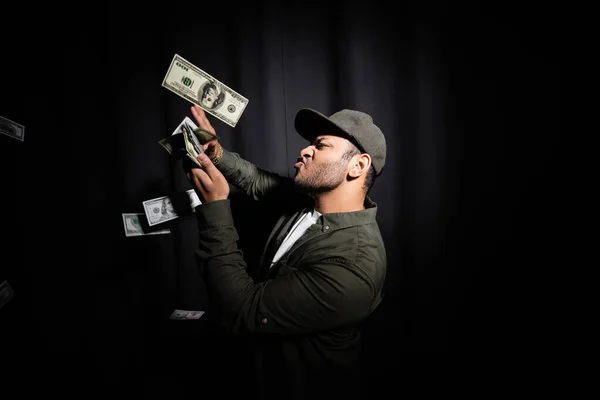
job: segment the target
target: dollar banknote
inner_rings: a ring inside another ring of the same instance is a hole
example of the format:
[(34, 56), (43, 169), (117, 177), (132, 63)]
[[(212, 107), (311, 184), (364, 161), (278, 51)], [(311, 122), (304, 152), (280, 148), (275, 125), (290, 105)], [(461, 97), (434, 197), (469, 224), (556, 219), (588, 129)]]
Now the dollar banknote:
[(173, 312), (169, 318), (169, 319), (178, 320), (196, 320), (200, 318), (206, 312), (204, 311), (192, 311), (175, 309)]
[(122, 216), (125, 232), (126, 237), (132, 237), (150, 235), (165, 234), (169, 234), (171, 233), (170, 229), (161, 229), (159, 230), (153, 229), (149, 226), (143, 213), (122, 213)]
[(24, 142), (25, 126), (17, 123), (7, 118), (0, 116), (0, 133), (16, 139)]
[(0, 284), (0, 308), (1, 308), (11, 300), (14, 296), (14, 291), (10, 284), (9, 284), (7, 280), (6, 280), (1, 283)]
[(175, 54), (163, 80), (162, 86), (186, 100), (201, 107), (206, 112), (218, 118), (232, 127), (236, 126), (249, 101), (248, 99), (236, 92), (193, 64), (177, 54)]
[(144, 201), (143, 200), (143, 205), (145, 213), (149, 226), (154, 226), (158, 224), (173, 220), (180, 217), (180, 214), (187, 213), (194, 213), (196, 207), (201, 204), (200, 200), (194, 189), (190, 189), (181, 194), (177, 194), (171, 197), (169, 196), (164, 196)]
[[(189, 138), (187, 141), (185, 137), (191, 131), (196, 138), (191, 139), (198, 143), (196, 145), (204, 144), (212, 140), (218, 140), (219, 137), (206, 130), (198, 127), (189, 117), (185, 117), (169, 137), (163, 138), (157, 142), (171, 155), (178, 158), (184, 156), (186, 156), (192, 160), (196, 165), (200, 166), (197, 157), (199, 152), (193, 153), (189, 151)], [(200, 145), (200, 147), (200, 153), (202, 150)]]
[(198, 159), (198, 155), (204, 152), (202, 146), (197, 137), (194, 133), (187, 125), (183, 125), (183, 135), (186, 152), (186, 156), (199, 167), (202, 167)]

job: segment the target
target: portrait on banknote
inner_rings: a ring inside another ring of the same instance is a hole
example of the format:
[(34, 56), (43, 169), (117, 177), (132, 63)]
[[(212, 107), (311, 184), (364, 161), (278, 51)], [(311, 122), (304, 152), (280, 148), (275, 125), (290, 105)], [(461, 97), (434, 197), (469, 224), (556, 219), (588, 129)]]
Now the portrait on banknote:
[(221, 85), (216, 82), (212, 81), (206, 81), (200, 88), (198, 93), (198, 97), (201, 104), (204, 107), (211, 110), (215, 110), (219, 109), (224, 102), (225, 98), (225, 92), (221, 86)]
[(164, 197), (160, 203), (160, 209), (156, 205), (152, 210), (154, 216), (154, 220), (158, 219), (159, 223), (161, 221), (173, 219), (177, 214), (173, 205), (170, 197)]
[[(171, 197), (167, 196), (160, 197), (148, 200), (142, 202), (149, 226), (153, 226), (165, 222), (175, 219), (179, 217), (177, 210), (177, 208), (182, 208), (179, 204), (176, 208)], [(190, 203), (189, 201), (186, 195), (186, 202)]]
[(123, 214), (124, 223), (125, 223), (126, 234), (131, 235), (143, 234), (143, 230), (139, 220), (138, 216), (134, 214)]

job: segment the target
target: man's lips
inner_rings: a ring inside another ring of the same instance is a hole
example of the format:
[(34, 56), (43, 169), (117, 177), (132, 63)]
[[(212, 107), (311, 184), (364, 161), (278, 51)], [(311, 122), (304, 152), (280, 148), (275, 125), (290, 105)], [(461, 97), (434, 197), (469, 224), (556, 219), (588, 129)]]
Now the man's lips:
[(297, 163), (293, 166), (296, 168), (300, 168), (300, 166), (305, 165), (307, 164), (304, 162), (304, 158), (303, 157), (299, 157), (297, 160)]

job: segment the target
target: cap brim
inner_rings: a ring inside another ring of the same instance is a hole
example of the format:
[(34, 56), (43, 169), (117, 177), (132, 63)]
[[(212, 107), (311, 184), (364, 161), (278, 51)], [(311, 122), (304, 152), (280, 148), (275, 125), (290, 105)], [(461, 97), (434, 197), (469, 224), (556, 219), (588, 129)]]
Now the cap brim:
[(343, 137), (352, 141), (355, 141), (351, 135), (342, 128), (330, 120), (328, 117), (317, 111), (309, 108), (302, 108), (297, 113), (295, 119), (295, 129), (303, 138), (311, 142), (319, 135), (333, 135)]

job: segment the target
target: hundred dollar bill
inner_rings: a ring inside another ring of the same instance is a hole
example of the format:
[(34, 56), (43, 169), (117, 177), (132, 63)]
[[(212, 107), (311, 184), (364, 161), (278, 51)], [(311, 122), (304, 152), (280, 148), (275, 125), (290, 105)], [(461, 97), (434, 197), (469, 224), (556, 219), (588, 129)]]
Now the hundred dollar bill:
[(248, 99), (233, 90), (180, 56), (175, 54), (162, 83), (162, 86), (190, 102), (199, 106), (208, 113), (218, 118), (229, 125), (235, 127), (239, 120), (249, 101)]
[(141, 236), (150, 235), (165, 234), (169, 234), (171, 233), (170, 229), (152, 230), (148, 225), (144, 218), (141, 217), (145, 215), (142, 213), (122, 213), (122, 216), (125, 232), (126, 237)]
[(17, 123), (7, 118), (0, 116), (0, 133), (11, 137), (21, 141), (24, 141), (25, 126)]
[[(195, 208), (202, 203), (193, 188), (183, 192), (183, 199), (179, 196), (174, 196), (173, 200), (170, 196), (164, 196), (144, 201), (143, 205), (145, 213), (149, 226), (153, 226), (162, 223), (179, 218), (181, 214), (176, 210), (179, 209), (189, 213), (195, 212)], [(183, 200), (188, 204), (183, 205), (181, 200)], [(176, 203), (177, 207), (173, 204)]]
[(10, 284), (6, 280), (1, 283), (0, 284), (0, 309), (14, 297), (14, 291)]
[(175, 309), (169, 318), (169, 319), (178, 320), (195, 320), (200, 318), (206, 312), (204, 311), (193, 311), (183, 310)]

